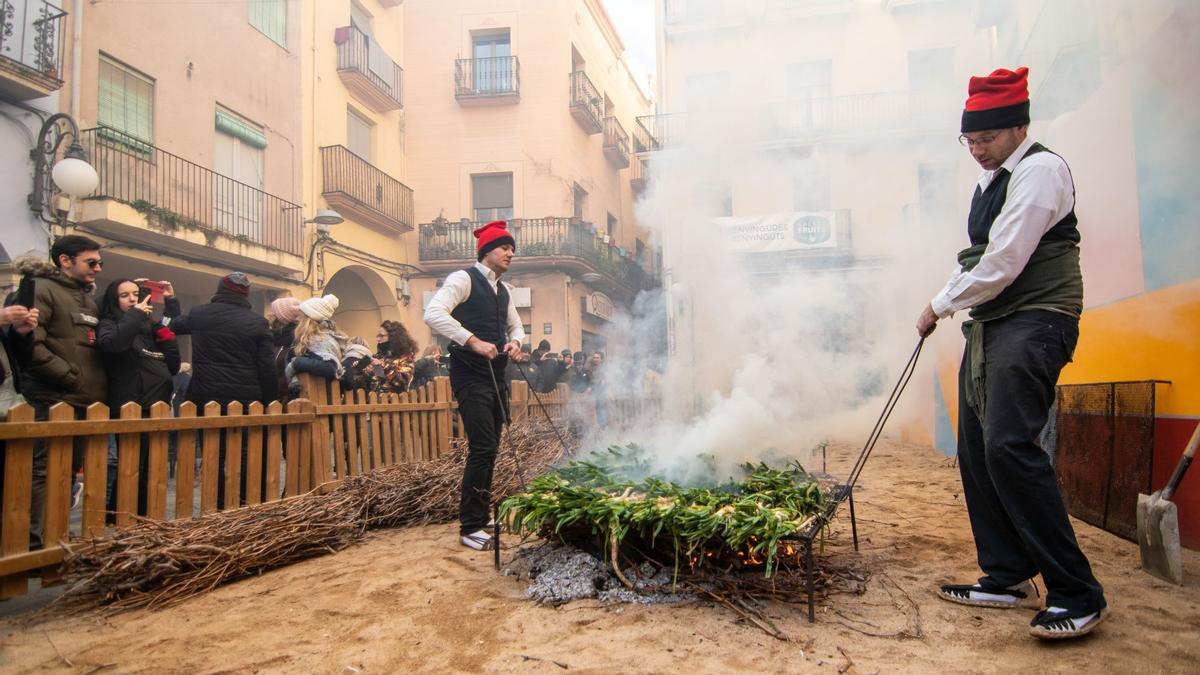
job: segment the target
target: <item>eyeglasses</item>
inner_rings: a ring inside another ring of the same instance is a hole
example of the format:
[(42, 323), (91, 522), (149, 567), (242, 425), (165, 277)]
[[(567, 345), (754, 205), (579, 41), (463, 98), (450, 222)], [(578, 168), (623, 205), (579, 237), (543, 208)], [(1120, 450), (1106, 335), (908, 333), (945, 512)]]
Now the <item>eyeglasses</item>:
[(995, 141), (1003, 132), (999, 132), (990, 134), (973, 139), (961, 134), (958, 138), (959, 143), (965, 147), (969, 147), (989, 145)]
[[(88, 259), (83, 261), (89, 268), (94, 269), (101, 269), (104, 263), (103, 263), (102, 259), (96, 258), (98, 259)], [(72, 258), (73, 261), (76, 258)]]

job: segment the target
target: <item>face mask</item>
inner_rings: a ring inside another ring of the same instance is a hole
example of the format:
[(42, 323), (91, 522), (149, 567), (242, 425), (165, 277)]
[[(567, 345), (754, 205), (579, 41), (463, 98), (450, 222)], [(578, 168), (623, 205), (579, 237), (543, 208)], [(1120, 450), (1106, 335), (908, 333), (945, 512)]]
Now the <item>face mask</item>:
[(387, 342), (377, 342), (377, 352), (382, 352), (386, 350), (387, 348)]

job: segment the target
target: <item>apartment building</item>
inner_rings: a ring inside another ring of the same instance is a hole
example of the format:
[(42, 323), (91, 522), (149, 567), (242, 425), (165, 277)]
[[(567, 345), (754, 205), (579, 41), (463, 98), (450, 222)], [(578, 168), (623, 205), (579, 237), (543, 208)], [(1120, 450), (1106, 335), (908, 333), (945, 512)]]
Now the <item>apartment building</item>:
[[(31, 153), (41, 144), (39, 137), (43, 123), (60, 110), (59, 98), (65, 83), (64, 60), (70, 56), (65, 39), (71, 18), (58, 4), (42, 0), (9, 0), (0, 14), (0, 220), (4, 225), (0, 230), (0, 291), (9, 288), (17, 281), (11, 263), (12, 259), (29, 252), (46, 255), (49, 245), (48, 222), (54, 218), (53, 205), (39, 203), (46, 197), (43, 186), (34, 187), (35, 161)], [(54, 141), (61, 136), (52, 129), (49, 133)], [(61, 132), (68, 130), (64, 122)]]
[(652, 285), (657, 263), (650, 238), (637, 221), (633, 205), (642, 186), (641, 165), (632, 150), (629, 132), (638, 116), (650, 113), (650, 103), (623, 60), (623, 45), (601, 2), (592, 0), (411, 0), (404, 3), (406, 63), (417, 64), (408, 73), (405, 150), (409, 183), (416, 190), (419, 228), (409, 240), (409, 260), (422, 269), (410, 278), (409, 325), (423, 344), (433, 337), (419, 322), (423, 307), (445, 275), (476, 261), (472, 229), (492, 219), (507, 219), (517, 242), (517, 260), (508, 277), (531, 343), (546, 339), (557, 349), (603, 349), (608, 325), (618, 306), (628, 306), (639, 291)]
[(414, 194), (406, 183), (406, 100), (412, 88), (402, 64), (406, 5), (396, 0), (307, 0), (301, 4), (301, 39), (308, 47), (302, 56), (302, 95), (298, 97), (303, 121), (303, 149), (304, 201), (315, 213), (332, 209), (344, 220), (334, 225), (318, 223), (306, 254), (305, 282), (314, 295), (335, 294), (341, 302), (334, 319), (344, 332), (372, 340), (382, 320), (404, 320), (412, 325), (406, 309), (412, 298), (407, 279), (418, 269), (406, 243), (415, 229)]
[(172, 281), (186, 307), (209, 300), (221, 276), (234, 269), (247, 273), (253, 283), (252, 302), (261, 309), (274, 295), (303, 292), (299, 279), (305, 268), (306, 214), (301, 202), (301, 119), (295, 96), (300, 86), (299, 30), (294, 11), (297, 5), (281, 0), (250, 0), (238, 3), (74, 3), (71, 26), (79, 32), (71, 60), (79, 69), (68, 73), (74, 98), (64, 104), (78, 123), (81, 142), (100, 178), (99, 187), (53, 225), (54, 234), (81, 233), (104, 243), (104, 272), (97, 280), (102, 288), (110, 279), (145, 277)]

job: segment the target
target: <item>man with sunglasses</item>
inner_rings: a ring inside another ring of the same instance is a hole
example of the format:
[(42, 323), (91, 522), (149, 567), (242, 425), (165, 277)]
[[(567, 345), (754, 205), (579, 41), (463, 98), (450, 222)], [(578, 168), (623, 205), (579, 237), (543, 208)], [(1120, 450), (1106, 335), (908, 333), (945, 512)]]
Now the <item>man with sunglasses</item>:
[[(35, 304), (40, 321), (34, 332), (31, 359), (23, 373), (22, 392), (35, 410), (35, 420), (48, 420), (49, 407), (63, 401), (75, 408), (76, 419), (83, 419), (88, 405), (105, 401), (107, 394), (107, 378), (96, 343), (99, 310), (92, 297), (95, 279), (103, 266), (99, 243), (87, 237), (76, 235), (58, 237), (51, 247), (49, 261), (29, 258), (21, 261), (19, 268), (22, 273), (33, 278), (35, 286)], [(41, 547), (44, 521), (47, 456), (45, 441), (36, 441), (34, 450), (30, 547)], [(72, 460), (72, 476), (82, 467), (84, 438), (79, 437), (75, 445)], [(100, 475), (89, 479), (103, 481), (106, 476)]]
[(1077, 340), (1083, 293), (1073, 179), (1064, 160), (1027, 136), (1030, 119), (1026, 67), (1011, 71), (1002, 68), (985, 77), (971, 77), (959, 139), (983, 170), (974, 191), (966, 229), (971, 245), (958, 254), (959, 268), (919, 316), (916, 327), (922, 338), (932, 333), (938, 320), (969, 309), (963, 331), (967, 341), (959, 377), (958, 456), (965, 500), (983, 576), (976, 584), (945, 584), (938, 592), (943, 599), (965, 605), (999, 608), (1040, 607), (1034, 576), (1041, 574), (1047, 591), (1046, 607), (1031, 620), (1030, 634), (1043, 639), (1074, 638), (1090, 632), (1108, 615), (1104, 594), (1076, 540), (1058, 485), (1053, 465), (1036, 440), (1048, 418), (1059, 373), (1071, 359)]

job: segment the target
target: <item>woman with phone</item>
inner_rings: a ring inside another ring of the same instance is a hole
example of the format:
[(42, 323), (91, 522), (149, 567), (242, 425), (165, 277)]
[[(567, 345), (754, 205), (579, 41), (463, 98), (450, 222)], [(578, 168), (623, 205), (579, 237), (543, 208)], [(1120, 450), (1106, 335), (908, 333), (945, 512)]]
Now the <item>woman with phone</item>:
[[(121, 406), (129, 402), (139, 403), (143, 417), (149, 416), (149, 408), (156, 402), (170, 403), (173, 391), (173, 377), (180, 369), (180, 354), (174, 333), (152, 316), (152, 288), (129, 279), (118, 279), (109, 284), (101, 300), (97, 342), (108, 377), (108, 402), (111, 417), (119, 418)], [(138, 515), (146, 515), (148, 436), (143, 434), (141, 438), (139, 484), (137, 505)], [(115, 512), (118, 454), (115, 439), (109, 438), (107, 509)], [(157, 282), (170, 315), (179, 314), (179, 305), (170, 282)]]

